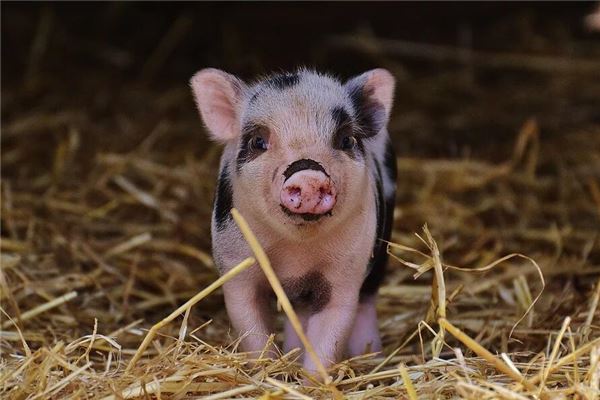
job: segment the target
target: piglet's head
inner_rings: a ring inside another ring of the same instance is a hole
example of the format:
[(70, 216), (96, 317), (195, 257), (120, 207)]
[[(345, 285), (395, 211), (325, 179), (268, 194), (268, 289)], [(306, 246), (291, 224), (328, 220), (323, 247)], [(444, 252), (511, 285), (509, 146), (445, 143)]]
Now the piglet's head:
[(231, 183), (233, 204), (245, 214), (260, 219), (281, 233), (302, 229), (327, 229), (363, 211), (367, 200), (374, 195), (373, 170), (375, 166), (373, 154), (383, 148), (378, 134), (386, 128), (393, 100), (394, 78), (384, 69), (371, 70), (343, 83), (331, 77), (306, 70), (269, 76), (252, 84), (246, 84), (237, 77), (215, 69), (200, 70), (192, 79), (191, 85), (200, 114), (212, 138), (225, 145), (222, 167)]

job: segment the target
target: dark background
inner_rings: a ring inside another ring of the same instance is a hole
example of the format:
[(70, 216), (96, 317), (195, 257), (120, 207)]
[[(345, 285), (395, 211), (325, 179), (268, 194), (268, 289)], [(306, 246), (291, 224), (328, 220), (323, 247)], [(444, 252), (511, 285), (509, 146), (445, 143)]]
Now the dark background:
[[(583, 59), (600, 61), (599, 35), (586, 31), (582, 19), (596, 4), (583, 2), (523, 3), (132, 3), (2, 3), (2, 118), (4, 122), (15, 112), (48, 104), (61, 108), (80, 106), (83, 98), (97, 119), (119, 111), (130, 116), (149, 111), (145, 121), (152, 125), (154, 110), (150, 110), (158, 96), (169, 104), (169, 115), (159, 114), (172, 119), (189, 119), (194, 112), (191, 98), (178, 97), (194, 71), (207, 66), (221, 68), (247, 79), (272, 71), (291, 69), (303, 65), (331, 72), (345, 79), (373, 67), (388, 67), (398, 78), (397, 98), (391, 130), (398, 134), (397, 150), (402, 154), (455, 157), (471, 154), (502, 160), (511, 148), (504, 146), (527, 117), (537, 116), (546, 137), (600, 121), (598, 110), (598, 74), (578, 73), (576, 69), (549, 71), (506, 65), (495, 67), (475, 62), (441, 61), (426, 57), (398, 56), (335, 45), (336, 35), (350, 35), (357, 44), (365, 38), (397, 39), (428, 45), (444, 45), (459, 49), (571, 60)], [(132, 90), (149, 96), (139, 102), (130, 97)], [(48, 98), (60, 97), (59, 103)]]
[(31, 46), (41, 18), (47, 16), (51, 21), (47, 47), (41, 68), (47, 73), (61, 73), (67, 66), (103, 70), (125, 79), (139, 75), (158, 44), (179, 18), (184, 20), (181, 34), (160, 69), (151, 75), (155, 81), (185, 79), (198, 68), (207, 65), (228, 70), (245, 78), (251, 78), (260, 73), (306, 65), (348, 76), (373, 66), (373, 61), (357, 55), (332, 52), (326, 42), (334, 35), (368, 31), (378, 37), (457, 46), (465, 45), (465, 36), (470, 36), (470, 44), (474, 49), (578, 55), (586, 55), (587, 51), (572, 40), (591, 40), (592, 36), (585, 31), (581, 19), (595, 7), (593, 2), (552, 2), (464, 3), (458, 2), (418, 3), (404, 2), (326, 3), (176, 3), (71, 3), (49, 4), (4, 2), (2, 20), (3, 70), (9, 81), (23, 77), (31, 55)]

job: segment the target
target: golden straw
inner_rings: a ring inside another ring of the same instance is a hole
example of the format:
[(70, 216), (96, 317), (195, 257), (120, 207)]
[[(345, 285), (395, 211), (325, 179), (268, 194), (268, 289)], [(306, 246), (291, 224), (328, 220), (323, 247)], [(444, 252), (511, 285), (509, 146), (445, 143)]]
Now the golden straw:
[(455, 337), (481, 357), (488, 361), (497, 369), (513, 379), (517, 382), (523, 384), (528, 389), (533, 391), (537, 389), (532, 383), (516, 372), (510, 367), (496, 357), (486, 349), (459, 329), (457, 328), (444, 318), (442, 318), (437, 322)]
[(68, 301), (72, 300), (74, 298), (78, 295), (76, 291), (72, 291), (43, 304), (40, 305), (26, 312), (22, 313), (20, 318), (16, 318), (15, 320), (10, 320), (6, 321), (1, 325), (2, 329), (7, 327), (15, 322), (20, 322), (25, 321), (53, 308), (57, 307)]
[[(594, 347), (600, 345), (600, 337), (591, 341), (580, 347), (575, 351), (559, 359), (552, 367), (548, 369), (548, 373), (554, 372), (561, 367), (571, 362), (575, 361), (578, 357), (587, 352)], [(537, 375), (529, 380), (530, 383), (534, 384), (538, 382), (542, 379), (544, 374), (546, 370), (542, 369)]]
[(568, 327), (571, 321), (571, 317), (566, 317), (559, 332), (557, 336), (549, 359), (547, 368), (543, 369), (544, 373), (543, 372), (541, 383), (541, 387), (544, 386), (548, 377), (554, 361), (558, 353), (564, 334)]
[(408, 396), (410, 400), (418, 400), (418, 397), (415, 389), (413, 385), (412, 381), (404, 364), (399, 364), (399, 368), (405, 388), (406, 388)]
[(165, 318), (153, 326), (148, 332), (146, 336), (128, 365), (125, 372), (129, 372), (139, 359), (158, 331), (188, 309), (235, 276), (251, 266), (257, 261), (253, 258), (249, 257), (217, 279), (210, 285), (197, 294)]

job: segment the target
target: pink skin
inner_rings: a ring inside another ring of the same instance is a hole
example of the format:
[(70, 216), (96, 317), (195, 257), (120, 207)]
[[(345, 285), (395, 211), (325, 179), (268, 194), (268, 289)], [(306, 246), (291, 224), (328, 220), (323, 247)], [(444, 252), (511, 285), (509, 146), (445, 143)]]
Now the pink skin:
[(381, 341), (378, 329), (376, 309), (376, 297), (372, 296), (360, 302), (358, 308), (351, 334), (348, 343), (348, 355), (352, 357), (364, 354), (367, 352), (380, 352), (382, 349)]
[[(322, 364), (327, 368), (339, 361), (345, 352), (346, 344), (350, 335), (358, 304), (358, 290), (351, 290), (347, 293), (339, 296), (333, 299), (324, 310), (319, 313), (313, 315), (309, 318), (307, 328), (307, 336), (315, 348), (315, 350)], [(318, 370), (310, 357), (305, 355), (304, 360), (304, 368), (313, 374)], [(341, 287), (339, 290), (344, 291)]]
[[(295, 331), (290, 321), (287, 319), (285, 320), (284, 335), (285, 336), (283, 349), (285, 353), (287, 353), (296, 348), (303, 348), (302, 342)], [(307, 322), (308, 320), (306, 315), (303, 313), (298, 315), (304, 331), (306, 332)]]
[(303, 170), (295, 173), (285, 181), (281, 190), (280, 198), (281, 204), (288, 210), (293, 213), (302, 214), (324, 214), (330, 212), (333, 208), (336, 202), (336, 190), (332, 180), (321, 171), (309, 170)]
[[(382, 347), (378, 327), (376, 309), (376, 297), (372, 296), (359, 302), (347, 346), (347, 356), (352, 357), (358, 356), (367, 353), (378, 352), (382, 351)], [(304, 348), (301, 342), (288, 319), (285, 323), (285, 340), (283, 349), (286, 354), (296, 348)], [(299, 317), (306, 332), (308, 317), (302, 313)]]

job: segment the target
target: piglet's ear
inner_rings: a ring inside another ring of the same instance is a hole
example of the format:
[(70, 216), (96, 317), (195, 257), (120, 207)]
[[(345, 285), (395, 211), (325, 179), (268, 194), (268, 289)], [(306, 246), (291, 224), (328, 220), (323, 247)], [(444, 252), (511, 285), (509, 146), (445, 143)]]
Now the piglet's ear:
[(214, 140), (221, 142), (226, 142), (235, 138), (239, 135), (240, 129), (240, 122), (239, 115), (241, 102), (246, 86), (243, 81), (232, 75), (217, 69), (208, 68), (198, 72), (191, 78), (190, 83), (197, 107), (204, 123), (208, 129), (211, 136)]
[(392, 74), (388, 71), (384, 69), (373, 69), (355, 77), (349, 80), (345, 85), (347, 91), (353, 104), (356, 116), (364, 132), (368, 136), (374, 136), (387, 125), (391, 111), (393, 103), (395, 80)]

